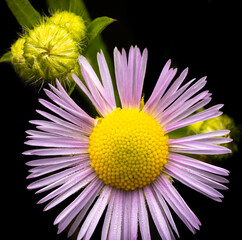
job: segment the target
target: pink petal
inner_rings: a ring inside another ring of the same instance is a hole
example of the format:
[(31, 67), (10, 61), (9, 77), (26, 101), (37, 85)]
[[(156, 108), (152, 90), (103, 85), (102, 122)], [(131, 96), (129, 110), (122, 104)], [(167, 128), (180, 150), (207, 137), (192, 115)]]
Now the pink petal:
[(101, 217), (108, 203), (112, 189), (111, 187), (107, 186), (105, 186), (101, 193), (96, 202), (87, 216), (84, 222), (78, 235), (77, 240), (82, 239), (85, 234), (85, 239), (90, 239)]
[(147, 211), (146, 206), (144, 194), (142, 189), (140, 189), (138, 190), (139, 204), (138, 202), (139, 206), (138, 216), (140, 229), (142, 239), (150, 240), (151, 238), (149, 224), (149, 220)]
[(174, 239), (173, 233), (172, 232), (168, 225), (167, 221), (166, 221), (164, 213), (163, 214), (158, 204), (157, 200), (153, 194), (150, 186), (145, 186), (144, 189), (145, 197), (147, 201), (151, 215), (158, 231), (163, 240)]

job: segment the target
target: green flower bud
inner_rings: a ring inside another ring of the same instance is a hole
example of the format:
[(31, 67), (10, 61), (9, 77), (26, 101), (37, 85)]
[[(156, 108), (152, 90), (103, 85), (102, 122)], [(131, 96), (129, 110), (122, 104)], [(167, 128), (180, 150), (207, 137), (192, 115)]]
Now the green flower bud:
[(56, 24), (61, 26), (68, 30), (68, 32), (72, 34), (73, 38), (77, 41), (82, 41), (82, 43), (85, 39), (87, 34), (87, 29), (83, 18), (71, 12), (66, 11), (62, 11), (62, 12), (57, 11), (57, 12), (53, 14), (53, 16), (48, 19), (48, 22)]
[(87, 29), (83, 19), (71, 12), (63, 11), (63, 12), (55, 12), (51, 18), (46, 17), (44, 21), (30, 30), (26, 31), (25, 35), (17, 40), (12, 46), (11, 49), (12, 56), (11, 61), (15, 70), (20, 76), (22, 78), (28, 81), (44, 83), (42, 82), (50, 82), (55, 83), (56, 78), (63, 81), (64, 85), (69, 85), (73, 80), (71, 76), (72, 73), (79, 74), (80, 72), (78, 64), (78, 56), (85, 51), (87, 35)]
[(29, 31), (25, 39), (24, 50), (23, 56), (25, 57), (26, 63), (31, 69), (34, 74), (36, 79), (41, 79), (49, 81), (53, 81), (57, 78), (61, 80), (65, 78), (69, 72), (73, 69), (76, 63), (79, 52), (78, 44), (73, 38), (71, 34), (64, 28), (58, 25), (50, 23), (44, 23), (40, 25)]
[(15, 70), (19, 75), (21, 78), (25, 79), (29, 79), (33, 78), (33, 74), (31, 70), (27, 65), (24, 56), (23, 58), (25, 38), (21, 37), (11, 46), (11, 52), (12, 54), (11, 61)]

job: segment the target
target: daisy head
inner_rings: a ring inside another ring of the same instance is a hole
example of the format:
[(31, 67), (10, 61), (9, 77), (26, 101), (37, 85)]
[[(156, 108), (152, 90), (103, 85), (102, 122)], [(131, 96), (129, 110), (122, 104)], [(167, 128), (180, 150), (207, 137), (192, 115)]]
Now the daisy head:
[(171, 209), (193, 233), (199, 229), (200, 221), (185, 202), (174, 186), (176, 180), (216, 201), (220, 201), (223, 196), (218, 190), (224, 190), (228, 188), (223, 184), (228, 182), (225, 177), (229, 172), (222, 168), (197, 160), (196, 154), (214, 155), (230, 153), (230, 150), (218, 144), (227, 143), (232, 140), (223, 136), (230, 132), (226, 129), (176, 138), (171, 138), (171, 133), (189, 125), (217, 117), (223, 113), (219, 112), (223, 104), (212, 106), (202, 111), (197, 112), (211, 101), (211, 95), (208, 90), (202, 91), (206, 83), (206, 77), (196, 80), (185, 81), (188, 68), (176, 77), (177, 69), (170, 68), (171, 60), (166, 63), (149, 98), (144, 102), (142, 98), (142, 93), (148, 55), (147, 48), (142, 52), (136, 47), (131, 47), (127, 56), (125, 50), (114, 49), (114, 62), (116, 82), (118, 96), (116, 96), (113, 84), (105, 58), (102, 52), (97, 55), (99, 70), (101, 78), (100, 80), (85, 57), (80, 56), (79, 60), (83, 81), (73, 74), (73, 79), (90, 100), (97, 111), (98, 116), (90, 116), (70, 98), (57, 79), (57, 87), (50, 85), (50, 90), (44, 90), (51, 101), (40, 99), (40, 103), (50, 111), (36, 110), (47, 120), (34, 120), (30, 122), (36, 125), (37, 130), (29, 130), (26, 144), (35, 147), (23, 153), (37, 157), (26, 164), (31, 166), (29, 178), (39, 178), (28, 186), (29, 189), (38, 189), (37, 193), (48, 192), (38, 203), (48, 202), (44, 210), (50, 210), (73, 194), (75, 198), (57, 217), (54, 223), (58, 225), (58, 233), (62, 232), (70, 224), (69, 237), (80, 227), (77, 239), (90, 239), (102, 215), (105, 214), (101, 235), (101, 239), (135, 239), (139, 236), (145, 240), (153, 238), (149, 226), (149, 212), (162, 239), (175, 239), (179, 234), (171, 213)]

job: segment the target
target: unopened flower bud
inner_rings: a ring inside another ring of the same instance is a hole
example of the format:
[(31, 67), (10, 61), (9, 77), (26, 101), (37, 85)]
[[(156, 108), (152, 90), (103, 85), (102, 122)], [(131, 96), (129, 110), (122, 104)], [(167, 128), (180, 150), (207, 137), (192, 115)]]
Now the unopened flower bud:
[(83, 53), (84, 49), (86, 46), (87, 30), (83, 19), (71, 12), (64, 11), (62, 12), (56, 12), (51, 18), (46, 18), (43, 22), (32, 29), (26, 32), (24, 36), (18, 39), (16, 43), (12, 45), (11, 51), (12, 55), (12, 61), (15, 70), (20, 76), (22, 78), (28, 81), (36, 82), (42, 80), (39, 82), (55, 82), (56, 78), (63, 82), (65, 86), (71, 84), (68, 84), (74, 80), (70, 77), (72, 73), (78, 74), (78, 56)]
[(31, 79), (33, 76), (33, 74), (31, 70), (27, 65), (25, 59), (23, 55), (24, 51), (23, 49), (24, 49), (25, 38), (21, 37), (11, 46), (11, 52), (12, 54), (11, 61), (15, 70), (19, 75), (21, 78), (26, 79)]
[(53, 16), (48, 19), (48, 22), (53, 23), (57, 25), (59, 25), (65, 28), (70, 33), (71, 33), (74, 39), (79, 42), (80, 41), (85, 41), (87, 29), (83, 18), (71, 12), (65, 11), (63, 11), (61, 12), (58, 11), (54, 13)]
[(54, 24), (50, 23), (43, 23), (28, 32), (24, 46), (24, 56), (26, 60), (27, 65), (31, 68), (34, 74), (36, 79), (41, 79), (49, 81), (53, 81), (57, 78), (61, 80), (61, 79), (65, 79), (66, 75), (73, 69), (77, 60), (79, 53), (78, 44), (73, 38), (71, 34), (64, 28)]

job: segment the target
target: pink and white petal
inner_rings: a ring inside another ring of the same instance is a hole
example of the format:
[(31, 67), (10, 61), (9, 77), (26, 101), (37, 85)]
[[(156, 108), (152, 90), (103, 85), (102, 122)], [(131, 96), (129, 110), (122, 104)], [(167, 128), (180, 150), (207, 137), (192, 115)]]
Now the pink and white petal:
[(76, 230), (80, 225), (80, 224), (86, 215), (90, 207), (91, 207), (99, 193), (97, 193), (97, 195), (92, 195), (92, 196), (83, 208), (81, 205), (79, 205), (75, 208), (59, 223), (58, 228), (59, 228), (58, 233), (64, 230), (71, 222), (74, 218), (76, 218), (75, 219), (70, 228), (68, 232), (68, 237), (70, 237)]
[(158, 189), (169, 205), (189, 229), (194, 233), (195, 233), (195, 229), (199, 229), (199, 225), (201, 225), (200, 221), (188, 206), (178, 192), (170, 182), (165, 175), (160, 175), (157, 179), (157, 184), (159, 185)]
[(146, 103), (144, 107), (144, 111), (149, 111), (149, 109), (157, 103), (164, 93), (166, 89), (170, 83), (172, 79), (171, 77), (167, 77), (171, 75), (172, 74), (168, 74), (169, 71), (169, 73), (173, 72), (173, 70), (169, 70), (171, 64), (171, 60), (168, 60), (164, 67), (163, 68), (160, 75), (158, 79), (151, 95)]
[(93, 125), (93, 123), (94, 119), (87, 115), (83, 110), (81, 112), (80, 110), (78, 111), (74, 108), (65, 100), (64, 100), (60, 98), (52, 92), (46, 89), (44, 89), (46, 94), (52, 101), (71, 114), (75, 116), (81, 121), (82, 121), (83, 125), (89, 127)]
[(58, 80), (56, 80), (56, 82), (58, 89), (53, 86), (54, 85), (49, 84), (50, 88), (53, 92), (53, 94), (49, 94), (49, 91), (45, 89), (43, 90), (47, 91), (48, 94), (47, 94), (54, 102), (54, 100), (63, 103), (61, 104), (65, 103), (64, 105), (69, 108), (78, 113), (86, 119), (86, 121), (89, 121), (90, 125), (93, 121), (93, 118), (91, 117), (82, 109), (73, 101), (62, 86)]
[(152, 240), (151, 239), (149, 224), (149, 220), (147, 211), (146, 206), (144, 194), (142, 189), (139, 189), (138, 192), (139, 201), (138, 204), (139, 208), (138, 213), (138, 218), (140, 231), (142, 239), (148, 240)]
[[(163, 110), (167, 107), (164, 103), (164, 97), (167, 95), (162, 92), (162, 94), (164, 94), (161, 98), (157, 98), (156, 100), (157, 101), (153, 103), (149, 109), (149, 111), (148, 112), (155, 117), (156, 117), (163, 112)], [(164, 91), (168, 90), (166, 89), (169, 89), (168, 86), (173, 79), (176, 73), (176, 70), (178, 69), (170, 69), (166, 76), (167, 80), (166, 80), (164, 88), (165, 88)]]
[(220, 181), (224, 182), (224, 178), (221, 177), (214, 174), (203, 171), (202, 170), (193, 168), (189, 166), (185, 166), (177, 163), (170, 160), (169, 163), (170, 164), (175, 167), (180, 169), (185, 172), (189, 173), (191, 176), (199, 181), (204, 183), (207, 185), (212, 187), (213, 188), (222, 190), (226, 190), (229, 189), (225, 186), (219, 183)]
[(114, 63), (115, 73), (117, 87), (122, 107), (125, 102), (125, 100), (123, 94), (125, 89), (124, 88), (123, 75), (121, 66), (122, 62), (121, 59), (121, 55), (117, 48), (115, 47), (113, 54), (114, 59)]
[[(100, 114), (100, 115), (105, 116), (106, 116), (108, 112), (106, 108), (104, 106), (104, 102), (101, 98), (100, 94), (95, 91), (95, 99), (94, 96), (92, 94), (82, 82), (75, 74), (72, 74), (72, 77), (77, 84), (85, 94), (90, 100), (91, 101), (93, 105)], [(82, 73), (84, 78), (89, 79), (89, 77), (86, 73), (81, 66)]]
[[(41, 166), (30, 169), (29, 172), (33, 173), (29, 176), (26, 178), (34, 178), (50, 173), (57, 171), (59, 171), (64, 168), (71, 167), (81, 164), (79, 162), (79, 160), (75, 160), (77, 161), (63, 163), (59, 164), (57, 164), (50, 166)], [(88, 166), (88, 164), (90, 164), (88, 160), (85, 164)], [(82, 166), (84, 167), (84, 163)]]
[[(91, 134), (91, 130), (86, 129), (81, 127), (79, 131), (77, 131), (70, 129), (64, 128), (62, 125), (53, 123), (54, 122), (45, 122), (47, 121), (41, 123), (44, 123), (36, 127), (39, 130), (41, 130), (47, 133), (51, 136), (67, 137), (77, 139), (84, 139), (82, 138), (88, 136)], [(38, 139), (36, 136), (35, 139)], [(39, 123), (41, 122), (39, 121), (38, 121)]]
[(77, 105), (67, 93), (58, 80), (57, 81), (57, 86), (60, 93), (61, 94), (56, 94), (71, 105), (75, 110), (83, 115), (88, 119), (89, 119), (90, 124), (92, 124), (94, 119), (87, 114), (84, 110)]
[(169, 144), (169, 150), (172, 152), (179, 152), (188, 153), (192, 152), (196, 154), (196, 151), (198, 151), (197, 155), (204, 151), (204, 155), (207, 151), (208, 153), (206, 154), (222, 154), (231, 153), (231, 150), (223, 146), (217, 145), (202, 141), (185, 141), (187, 142), (173, 143)]
[(118, 193), (118, 190), (114, 188), (112, 191), (112, 193), (110, 197), (110, 199), (106, 213), (103, 225), (101, 236), (101, 240), (105, 240), (109, 238), (108, 237), (110, 229), (111, 221), (113, 213), (115, 201), (116, 197)]
[(72, 77), (76, 83), (81, 89), (90, 100), (96, 109), (99, 109), (99, 105), (98, 104), (95, 100), (94, 98), (90, 92), (80, 79), (74, 74), (72, 74)]
[(133, 88), (134, 86), (133, 93), (133, 107), (137, 107), (135, 108), (139, 109), (140, 105), (141, 98), (145, 75), (147, 62), (148, 57), (148, 53), (147, 49), (144, 49), (144, 50), (141, 57), (141, 55), (140, 51), (136, 46), (135, 49), (136, 52), (135, 57), (135, 68), (134, 79)]
[(191, 99), (187, 101), (187, 97), (189, 97), (194, 94), (192, 91), (191, 91), (189, 96), (185, 94), (182, 95), (170, 106), (160, 115), (159, 121), (163, 123), (163, 125), (167, 124), (167, 122), (169, 122), (173, 119), (181, 114), (191, 107), (193, 105), (207, 97), (209, 95), (209, 91), (205, 91), (199, 94)]
[[(92, 168), (87, 168), (82, 171), (78, 172), (78, 174), (74, 174), (65, 182), (58, 188), (51, 192), (43, 198), (38, 202), (39, 204), (50, 200), (57, 196), (64, 194), (67, 190), (71, 190), (73, 193), (76, 191), (80, 190), (84, 184), (86, 184), (90, 182), (94, 177), (95, 175)], [(46, 210), (50, 209), (51, 207), (50, 205)], [(52, 207), (54, 206), (52, 203)], [(57, 202), (56, 206), (58, 204)]]
[[(166, 94), (162, 99), (160, 103), (161, 108), (162, 112), (159, 117), (161, 122), (166, 119), (166, 117), (170, 115), (177, 109), (184, 104), (184, 102), (188, 100), (189, 98), (195, 94), (202, 88), (203, 88), (206, 83), (206, 78), (203, 78), (198, 81), (187, 90), (183, 94), (183, 92), (190, 84), (193, 80), (191, 81), (176, 92), (178, 86), (179, 87), (182, 81), (178, 78), (180, 80), (173, 90), (174, 91), (169, 91), (172, 90), (172, 87), (168, 90)], [(175, 81), (173, 85), (175, 85), (177, 81)], [(162, 110), (168, 107), (165, 111)]]
[(76, 162), (74, 161), (79, 160), (79, 163), (84, 162), (82, 161), (90, 160), (88, 156), (89, 155), (77, 155), (73, 156), (65, 156), (49, 158), (46, 158), (34, 160), (27, 162), (26, 165), (35, 167), (40, 166), (49, 166), (57, 164), (65, 163), (70, 162)]
[(174, 239), (174, 236), (171, 229), (170, 228), (164, 214), (161, 210), (159, 205), (158, 204), (157, 200), (152, 192), (152, 190), (150, 186), (145, 186), (144, 189), (145, 198), (146, 198), (151, 215), (158, 231), (163, 240)]
[(89, 85), (88, 82), (91, 83), (91, 81), (101, 95), (103, 99), (109, 106), (110, 107), (114, 109), (116, 107), (111, 100), (101, 83), (93, 69), (87, 60), (84, 56), (79, 56), (79, 61), (81, 68), (85, 71), (86, 75), (84, 76), (88, 77), (86, 79), (83, 75), (85, 82), (86, 80), (87, 85)]
[(157, 199), (159, 202), (165, 214), (165, 215), (169, 222), (172, 228), (176, 233), (179, 238), (179, 234), (174, 221), (170, 211), (160, 191), (159, 190), (160, 187), (159, 186), (156, 180), (155, 182), (153, 182), (152, 186), (157, 197)]
[(98, 111), (102, 116), (106, 116), (111, 110), (112, 108), (107, 104), (105, 100), (96, 87), (92, 80), (88, 74), (84, 69), (82, 65), (81, 66), (81, 70), (83, 78), (84, 78), (89, 90), (91, 95), (93, 99), (96, 104), (96, 107)]
[(38, 149), (30, 150), (23, 152), (23, 155), (28, 155), (45, 156), (53, 156), (64, 155), (68, 155), (83, 154), (88, 153), (86, 148), (82, 149), (78, 148), (44, 148), (42, 149)]
[(131, 227), (130, 220), (131, 222), (131, 217), (130, 217), (132, 209), (131, 210), (132, 205), (131, 196), (131, 191), (127, 191), (124, 195), (124, 202), (123, 217), (123, 225), (122, 238), (123, 240), (131, 238), (130, 237)]
[(161, 98), (156, 107), (156, 111), (154, 115), (155, 117), (160, 116), (158, 117), (162, 116), (163, 111), (179, 97), (196, 79), (193, 79), (191, 80), (179, 89), (172, 95), (166, 98)]
[(90, 239), (101, 217), (109, 201), (110, 196), (111, 194), (112, 188), (108, 186), (105, 186), (102, 191), (96, 202), (87, 216), (84, 222), (81, 227), (80, 231), (78, 235), (77, 240), (79, 240), (83, 238), (85, 235), (85, 239)]
[(220, 202), (223, 195), (219, 192), (210, 186), (207, 185), (202, 182), (198, 181), (194, 176), (181, 169), (174, 166), (168, 163), (167, 162), (164, 172), (171, 176), (171, 177), (175, 178), (179, 181), (191, 188), (214, 200)]
[(121, 239), (122, 220), (123, 216), (124, 198), (124, 194), (121, 190), (117, 190), (116, 196), (114, 202), (114, 203), (111, 220), (110, 223), (110, 227), (108, 237), (109, 240), (116, 239)]
[(104, 184), (101, 180), (96, 177), (95, 179), (90, 182), (78, 196), (75, 200), (70, 203), (57, 217), (54, 222), (54, 224), (58, 224), (61, 221), (78, 205), (84, 207), (85, 205), (92, 196), (94, 194), (96, 194), (100, 192)]
[(122, 226), (123, 224), (122, 231), (122, 239), (133, 239), (133, 240), (137, 239), (138, 229), (138, 194), (137, 190), (133, 190), (135, 191), (126, 191), (128, 192), (123, 191), (122, 193), (124, 198), (123, 203), (123, 213)]
[(85, 128), (85, 129), (81, 128), (81, 127), (66, 121), (55, 116), (51, 114), (41, 110), (36, 110), (36, 112), (55, 123), (62, 125), (65, 128), (69, 128), (67, 129), (75, 130), (75, 131), (83, 133), (85, 130), (86, 129), (88, 129), (88, 133), (93, 127), (94, 123), (94, 119), (92, 119), (92, 121), (89, 125), (89, 127), (86, 123)]
[(69, 168), (65, 170), (54, 174), (38, 180), (36, 181), (35, 181), (29, 185), (28, 186), (27, 188), (30, 189), (35, 189), (40, 188), (46, 186), (47, 186), (56, 182), (63, 179), (65, 180), (74, 173), (80, 170), (81, 169), (83, 169), (82, 165), (77, 165), (77, 166), (70, 168)]
[(89, 146), (88, 142), (82, 143), (84, 142), (79, 142), (78, 140), (72, 139), (67, 139), (69, 138), (64, 139), (60, 139), (55, 138), (53, 139), (32, 140), (29, 140), (24, 143), (27, 145), (32, 146), (49, 147), (61, 147), (66, 148), (70, 147), (77, 148), (88, 148)]
[[(83, 171), (91, 169), (90, 166), (86, 166), (88, 165), (84, 162), (83, 164), (79, 164), (79, 166), (78, 164), (79, 170), (74, 172), (70, 174), (65, 177), (61, 178), (56, 181), (53, 181), (55, 182), (49, 184), (42, 188), (37, 191), (36, 190), (36, 194), (42, 193), (43, 192), (48, 191), (52, 189), (60, 186), (66, 183), (71, 179), (77, 177), (75, 176), (81, 175)], [(74, 168), (76, 167), (71, 167)]]
[[(130, 212), (131, 210), (130, 217), (130, 239), (135, 240), (137, 239), (138, 229), (138, 192), (139, 191), (135, 190), (131, 192), (131, 202), (130, 207), (131, 205)], [(123, 204), (125, 207), (125, 202)]]
[(93, 190), (88, 194), (84, 193), (85, 189), (83, 191), (79, 196), (81, 196), (82, 193), (84, 197), (85, 196), (86, 195), (74, 208), (60, 221), (58, 226), (59, 230), (58, 233), (59, 233), (65, 229), (72, 220), (76, 217), (76, 218), (71, 227), (68, 233), (68, 237), (72, 235), (80, 224), (92, 204), (93, 203), (100, 192), (102, 188), (102, 186), (97, 186), (100, 184), (97, 184)]
[(44, 106), (56, 114), (70, 122), (78, 126), (82, 126), (83, 124), (81, 120), (79, 119), (81, 118), (76, 117), (53, 104), (43, 99), (40, 99), (39, 102)]
[[(70, 196), (72, 195), (81, 189), (92, 181), (96, 176), (96, 174), (92, 171), (91, 171), (92, 169), (89, 171), (92, 173), (88, 173), (86, 178), (84, 179), (82, 179), (82, 178), (84, 174), (80, 177), (80, 181), (76, 184), (74, 186), (66, 185), (64, 186), (68, 189), (62, 193), (61, 193), (58, 195), (52, 200), (48, 203), (44, 209), (44, 211), (46, 211), (54, 207), (65, 200), (66, 199)], [(52, 196), (49, 196), (49, 198), (52, 198)], [(68, 188), (69, 186), (69, 190)]]
[[(68, 125), (61, 124), (53, 122), (54, 121), (38, 120), (31, 120), (30, 123), (36, 125), (38, 129), (45, 129), (50, 128), (63, 131), (64, 133), (64, 131), (68, 133), (69, 130), (71, 134), (80, 135), (83, 133), (82, 128), (72, 129), (74, 128), (68, 128)], [(57, 132), (56, 135), (58, 135), (58, 131), (55, 132)]]
[(233, 139), (225, 137), (218, 137), (214, 138), (209, 138), (201, 140), (197, 140), (197, 142), (203, 142), (209, 144), (220, 144), (229, 143), (233, 141)]
[(169, 153), (168, 158), (168, 159), (180, 164), (198, 169), (215, 174), (224, 176), (228, 176), (229, 172), (229, 171), (223, 168), (212, 165), (198, 160), (192, 158), (184, 155), (173, 153)]
[(112, 81), (108, 67), (108, 66), (103, 53), (101, 49), (101, 52), (97, 54), (97, 58), (100, 72), (103, 84), (104, 89), (107, 94), (112, 102), (113, 105), (116, 106), (116, 104), (114, 92)]
[(197, 134), (189, 136), (176, 139), (170, 139), (168, 140), (169, 144), (174, 143), (182, 143), (188, 141), (194, 141), (208, 139), (217, 139), (213, 137), (217, 137), (222, 136), (229, 134), (230, 132), (230, 130), (217, 130), (219, 131), (214, 131), (205, 133)]
[(56, 134), (53, 134), (45, 132), (34, 130), (28, 130), (27, 129), (26, 134), (28, 134), (26, 138), (33, 139), (37, 139), (48, 138), (57, 137)]
[(167, 133), (168, 133), (175, 130), (189, 125), (198, 122), (203, 121), (220, 116), (223, 113), (218, 111), (223, 105), (221, 104), (217, 105), (216, 105), (208, 109), (201, 112), (195, 114), (191, 116), (180, 121), (176, 122), (164, 127), (163, 130)]
[[(179, 97), (185, 90), (190, 84), (193, 80), (190, 81), (190, 83), (183, 87), (180, 91), (178, 90), (181, 85), (183, 82), (188, 73), (188, 68), (186, 68), (180, 75), (172, 84), (167, 90), (167, 91), (161, 99), (163, 107), (164, 106), (170, 105), (171, 102), (173, 102), (173, 96)], [(176, 70), (174, 73), (176, 73), (177, 69)]]
[(131, 92), (133, 88), (134, 87), (130, 84), (134, 82), (133, 81), (128, 79), (128, 63), (126, 51), (123, 48), (120, 57), (121, 55), (121, 62), (120, 69), (121, 67), (122, 80), (124, 85), (123, 86), (123, 93), (122, 91), (124, 102), (124, 106), (122, 107), (128, 107), (132, 100), (132, 94), (130, 100), (129, 97), (128, 93), (131, 88)]
[(227, 154), (231, 153), (231, 150), (225, 147), (211, 144), (200, 143), (194, 142), (192, 143), (186, 142), (186, 144), (178, 144), (175, 146), (174, 144), (174, 147), (170, 147), (169, 150), (171, 152), (180, 153), (197, 154), (214, 155), (223, 154)]
[[(172, 125), (172, 124), (180, 121), (184, 119), (194, 113), (198, 110), (205, 106), (211, 101), (211, 97), (208, 97), (198, 102), (192, 106), (188, 108), (187, 107), (189, 103), (185, 103), (175, 114), (174, 112), (174, 116), (171, 116), (171, 119), (165, 124), (168, 125)], [(165, 125), (164, 123), (163, 125)]]
[(127, 58), (126, 53), (123, 48), (122, 53), (122, 54), (119, 52), (117, 48), (115, 48), (114, 51), (114, 62), (115, 72), (117, 87), (121, 104), (123, 108), (128, 107), (128, 101), (129, 103), (131, 99), (128, 99), (129, 94), (129, 91), (132, 91), (132, 88), (129, 87), (130, 81), (131, 83), (130, 79), (127, 79), (128, 71)]
[(126, 54), (126, 53), (124, 49), (122, 49), (122, 54), (121, 54), (123, 73), (122, 80), (124, 84), (124, 88), (125, 90), (123, 94), (123, 98), (125, 99), (125, 107), (130, 108), (132, 107), (133, 103), (133, 90), (134, 86), (135, 70), (135, 62), (137, 57), (136, 54), (136, 47), (131, 46), (129, 51), (128, 58), (128, 60)]

